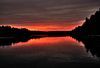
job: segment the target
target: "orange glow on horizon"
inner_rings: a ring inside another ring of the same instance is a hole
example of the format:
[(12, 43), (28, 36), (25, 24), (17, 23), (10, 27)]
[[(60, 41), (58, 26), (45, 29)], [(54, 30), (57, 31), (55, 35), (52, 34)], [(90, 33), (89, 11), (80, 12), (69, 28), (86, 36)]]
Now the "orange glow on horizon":
[[(76, 23), (70, 24), (61, 25), (63, 24), (59, 25), (60, 24), (56, 25), (50, 24), (51, 25), (47, 24), (49, 25), (45, 24), (47, 25), (43, 24), (45, 25), (41, 24), (31, 25), (25, 25), (24, 24), (22, 25), (18, 24), (14, 25), (15, 24), (10, 24), (10, 26), (17, 28), (26, 28), (30, 30), (34, 30), (43, 31), (69, 31), (73, 29), (78, 26), (82, 25), (83, 20)], [(28, 23), (28, 22), (27, 21), (27, 23)], [(48, 23), (48, 22), (47, 21), (47, 23)]]
[(75, 28), (77, 26), (75, 25), (71, 25), (66, 27), (62, 26), (56, 26), (50, 25), (52, 26), (42, 25), (44, 26), (39, 25), (41, 26), (14, 26), (12, 27), (21, 28), (26, 28), (30, 30), (34, 30), (45, 31), (64, 31), (68, 30), (68, 31)]

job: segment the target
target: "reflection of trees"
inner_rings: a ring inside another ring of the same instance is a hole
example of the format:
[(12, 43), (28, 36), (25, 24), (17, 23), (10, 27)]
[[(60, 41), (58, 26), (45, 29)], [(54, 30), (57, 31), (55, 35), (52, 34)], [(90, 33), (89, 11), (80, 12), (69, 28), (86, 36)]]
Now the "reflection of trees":
[(10, 37), (0, 38), (0, 46), (11, 46), (13, 44), (21, 42), (26, 42), (31, 39), (36, 39), (43, 38), (39, 36), (35, 36), (33, 37), (22, 37), (18, 38), (20, 37), (16, 38)]
[(96, 55), (94, 56), (100, 57), (100, 37), (90, 37), (85, 40), (82, 40), (82, 41), (85, 45), (85, 47), (87, 50), (88, 53), (90, 51), (93, 56)]
[(4, 46), (7, 45), (5, 46), (10, 45), (13, 43), (16, 43), (22, 41), (23, 42), (29, 40), (31, 37), (31, 31), (30, 31), (27, 29), (23, 28), (19, 29), (17, 28), (13, 28), (10, 26), (0, 26), (0, 46)]
[(99, 57), (100, 57), (100, 30), (99, 32), (100, 27), (99, 22), (100, 24), (100, 9), (99, 11), (95, 11), (97, 12), (93, 15), (91, 15), (90, 19), (86, 18), (86, 19), (82, 26), (79, 26), (75, 28), (75, 29), (70, 32), (70, 35), (75, 38), (79, 41), (82, 41), (85, 45), (85, 49), (86, 47), (87, 51), (89, 51), (93, 54), (91, 55), (95, 55)]
[(73, 38), (77, 39), (78, 41), (82, 41), (82, 43), (83, 43), (85, 47), (87, 52), (92, 52), (90, 53), (94, 56), (100, 57), (100, 37), (98, 36), (89, 36), (77, 37), (73, 36)]
[(9, 26), (0, 26), (0, 46), (7, 46), (13, 44), (11, 43), (25, 42), (32, 38), (37, 39), (35, 38), (39, 38), (43, 37), (39, 35), (41, 35), (42, 32), (42, 34), (45, 32), (37, 31), (31, 31), (25, 28), (22, 28), (18, 29), (20, 28), (16, 28)]
[(10, 26), (0, 26), (0, 46), (7, 46), (13, 44), (11, 43), (25, 42), (29, 40), (30, 39), (34, 38), (35, 39), (43, 37), (51, 37), (62, 36), (66, 36), (66, 31), (51, 31), (47, 32), (41, 31), (31, 31), (25, 28), (20, 28), (22, 29), (16, 28), (13, 27), (13, 28)]

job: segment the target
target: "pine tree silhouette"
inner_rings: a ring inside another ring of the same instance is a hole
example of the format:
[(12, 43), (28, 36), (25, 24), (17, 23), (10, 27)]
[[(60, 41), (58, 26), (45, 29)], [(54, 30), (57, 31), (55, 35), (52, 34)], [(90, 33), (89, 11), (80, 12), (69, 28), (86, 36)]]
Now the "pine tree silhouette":
[(86, 16), (86, 19), (82, 26), (79, 26), (77, 27), (73, 30), (72, 31), (73, 34), (80, 35), (100, 35), (100, 29), (99, 31), (100, 27), (100, 24), (99, 26), (100, 22), (100, 7), (98, 12), (97, 10), (96, 12), (93, 16), (92, 14), (89, 20)]

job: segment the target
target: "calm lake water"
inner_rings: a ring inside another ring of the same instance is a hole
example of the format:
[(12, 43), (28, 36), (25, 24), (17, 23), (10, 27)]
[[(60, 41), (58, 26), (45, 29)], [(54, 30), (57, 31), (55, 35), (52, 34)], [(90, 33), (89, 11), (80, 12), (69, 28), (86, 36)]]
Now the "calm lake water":
[(67, 36), (65, 37), (47, 37), (35, 39), (31, 39), (26, 42), (24, 42), (12, 43), (12, 45), (6, 46), (0, 46), (0, 60), (3, 62), (0, 62), (1, 63), (7, 63), (11, 64), (18, 63), (33, 63), (35, 65), (39, 66), (47, 64), (51, 64), (51, 65), (63, 63), (99, 63), (99, 58), (95, 56), (91, 56), (93, 55), (91, 53), (86, 51), (86, 48), (85, 48), (83, 43), (81, 42), (79, 42), (75, 39), (71, 37)]

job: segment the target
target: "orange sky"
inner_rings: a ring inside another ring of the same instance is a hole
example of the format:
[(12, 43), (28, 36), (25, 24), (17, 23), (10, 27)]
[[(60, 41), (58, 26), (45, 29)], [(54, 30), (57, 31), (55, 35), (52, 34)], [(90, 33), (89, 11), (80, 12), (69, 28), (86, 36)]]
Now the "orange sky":
[(59, 30), (71, 30), (77, 26), (82, 24), (83, 23), (79, 21), (86, 19), (84, 18), (86, 17), (90, 17), (91, 14), (95, 14), (94, 13), (100, 6), (100, 0), (94, 1), (96, 0), (2, 0), (1, 2), (0, 0), (0, 4), (2, 8), (1, 7), (0, 16), (0, 25), (12, 25), (12, 27), (22, 28), (26, 28), (32, 30), (40, 30), (44, 31)]
[(13, 25), (13, 24), (9, 26), (11, 26), (17, 28), (26, 28), (30, 30), (34, 30), (45, 31), (67, 31), (71, 30), (80, 25), (83, 25), (81, 24), (85, 21), (80, 21), (78, 22), (73, 24), (72, 22), (72, 24), (58, 25), (52, 25), (54, 24), (46, 25), (48, 24), (44, 25), (46, 24), (42, 25), (44, 24), (40, 24), (38, 25), (39, 24), (33, 25)]

